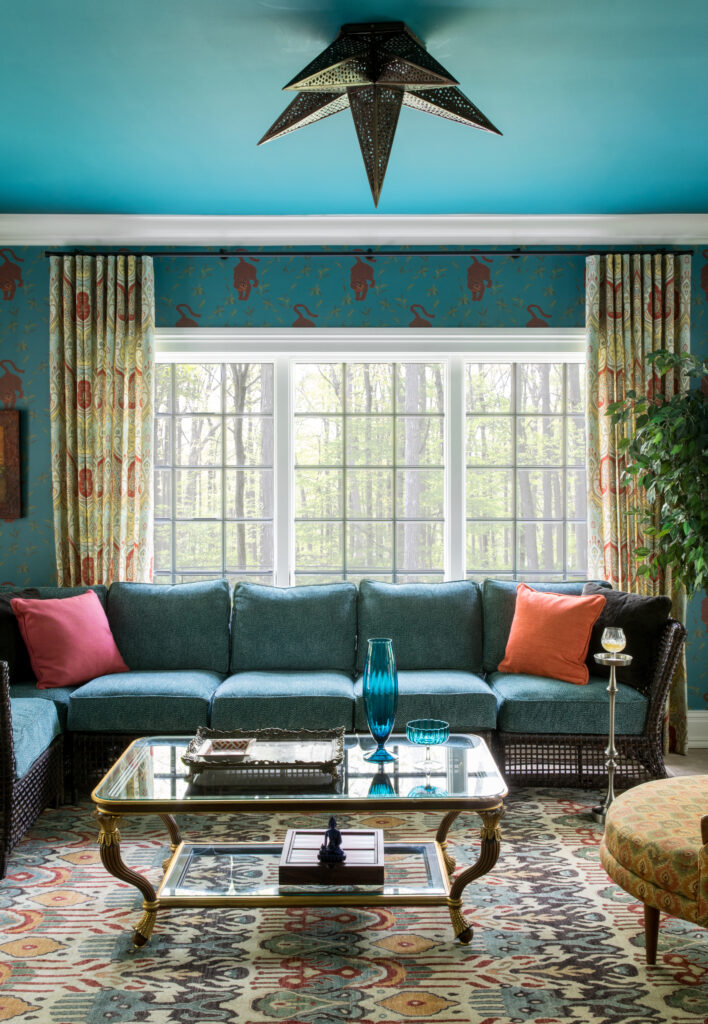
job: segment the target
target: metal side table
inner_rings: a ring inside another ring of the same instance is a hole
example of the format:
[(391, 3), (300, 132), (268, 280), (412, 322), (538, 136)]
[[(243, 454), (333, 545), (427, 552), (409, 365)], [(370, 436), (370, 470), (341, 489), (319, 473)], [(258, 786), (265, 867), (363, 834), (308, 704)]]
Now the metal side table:
[(620, 653), (599, 653), (594, 655), (596, 662), (610, 667), (610, 678), (607, 690), (609, 697), (609, 726), (608, 745), (605, 752), (607, 756), (606, 765), (608, 776), (608, 785), (606, 797), (603, 803), (592, 808), (592, 816), (596, 822), (604, 824), (607, 812), (615, 797), (614, 788), (614, 777), (617, 766), (617, 760), (618, 752), (615, 746), (615, 701), (617, 692), (616, 667), (627, 667), (632, 661), (632, 655)]

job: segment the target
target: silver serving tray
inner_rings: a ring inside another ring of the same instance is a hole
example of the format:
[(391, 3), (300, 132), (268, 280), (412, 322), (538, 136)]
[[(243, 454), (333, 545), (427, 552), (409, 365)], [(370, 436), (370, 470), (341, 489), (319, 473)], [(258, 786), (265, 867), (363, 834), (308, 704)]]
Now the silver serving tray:
[(611, 665), (614, 663), (616, 667), (628, 666), (633, 660), (631, 655), (620, 652), (613, 653), (607, 652), (594, 654), (595, 661), (604, 665)]
[(190, 776), (206, 770), (213, 771), (227, 770), (253, 774), (254, 778), (276, 774), (280, 776), (325, 775), (333, 779), (338, 778), (338, 768), (343, 759), (345, 727), (333, 730), (289, 730), (275, 729), (222, 731), (199, 727), (181, 760), (188, 767)]

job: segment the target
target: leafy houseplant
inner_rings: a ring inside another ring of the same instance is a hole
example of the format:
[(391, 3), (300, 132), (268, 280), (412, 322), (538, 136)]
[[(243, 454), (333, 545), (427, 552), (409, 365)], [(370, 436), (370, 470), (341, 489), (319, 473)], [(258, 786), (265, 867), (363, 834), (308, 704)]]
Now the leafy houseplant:
[[(708, 390), (708, 361), (691, 356), (658, 350), (647, 357), (654, 367), (654, 385), (648, 397), (629, 389), (624, 400), (610, 404), (606, 410), (614, 425), (625, 425), (628, 434), (617, 444), (627, 457), (626, 480), (634, 479), (646, 498), (646, 504), (631, 510), (636, 515), (644, 536), (654, 538), (654, 548), (638, 547), (634, 553), (644, 561), (638, 566), (637, 573), (656, 579), (663, 568), (671, 567), (676, 579), (685, 586), (689, 596), (708, 587)], [(668, 398), (661, 394), (660, 379), (668, 373), (673, 374), (676, 381), (688, 378), (694, 386), (683, 392), (678, 389)]]

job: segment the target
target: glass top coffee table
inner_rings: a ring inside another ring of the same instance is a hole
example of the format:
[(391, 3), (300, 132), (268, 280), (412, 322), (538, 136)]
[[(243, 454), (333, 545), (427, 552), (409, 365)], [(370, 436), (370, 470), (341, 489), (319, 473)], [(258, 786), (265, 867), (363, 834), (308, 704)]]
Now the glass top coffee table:
[[(469, 883), (489, 871), (498, 859), (501, 837), (500, 824), (507, 787), (484, 741), (475, 735), (452, 735), (446, 744), (434, 749), (439, 768), (428, 778), (414, 767), (421, 757), (421, 748), (394, 734), (386, 744), (398, 760), (384, 766), (372, 765), (363, 755), (376, 746), (368, 736), (347, 736), (338, 780), (251, 778), (240, 772), (213, 772), (194, 779), (181, 759), (189, 744), (189, 737), (160, 736), (137, 739), (124, 752), (92, 793), (100, 828), (98, 839), (102, 864), (115, 877), (136, 887), (143, 895), (143, 914), (132, 936), (138, 948), (150, 940), (158, 909), (177, 906), (202, 907), (433, 905), (447, 906), (456, 938), (467, 944), (473, 931), (462, 914), (462, 894)], [(440, 811), (443, 816), (434, 838), (384, 844), (386, 878), (382, 886), (279, 886), (278, 869), (282, 846), (268, 843), (192, 843), (183, 841), (174, 814), (295, 813), (313, 815), (313, 824), (325, 831), (330, 814), (382, 811)], [(163, 863), (163, 877), (157, 891), (146, 877), (130, 869), (122, 860), (118, 825), (123, 816), (159, 814), (170, 835), (170, 855)], [(475, 863), (453, 875), (457, 864), (447, 849), (449, 828), (462, 811), (475, 811), (482, 819), (480, 853)]]

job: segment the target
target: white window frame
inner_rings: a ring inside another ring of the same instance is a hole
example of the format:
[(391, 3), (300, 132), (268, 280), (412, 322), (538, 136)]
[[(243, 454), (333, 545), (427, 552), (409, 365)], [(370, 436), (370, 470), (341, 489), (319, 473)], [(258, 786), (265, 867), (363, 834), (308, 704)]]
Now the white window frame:
[(464, 365), (466, 361), (511, 362), (585, 362), (585, 328), (546, 328), (477, 329), (455, 328), (441, 329), (355, 329), (231, 328), (155, 329), (156, 360), (161, 363), (228, 362), (266, 362), (274, 364), (274, 574), (276, 586), (292, 586), (294, 570), (293, 445), (294, 374), (290, 371), (294, 362), (313, 361), (356, 362), (379, 361), (444, 363), (447, 406), (445, 413), (445, 462), (446, 470), (444, 579), (465, 579), (466, 510), (465, 505), (465, 410)]

